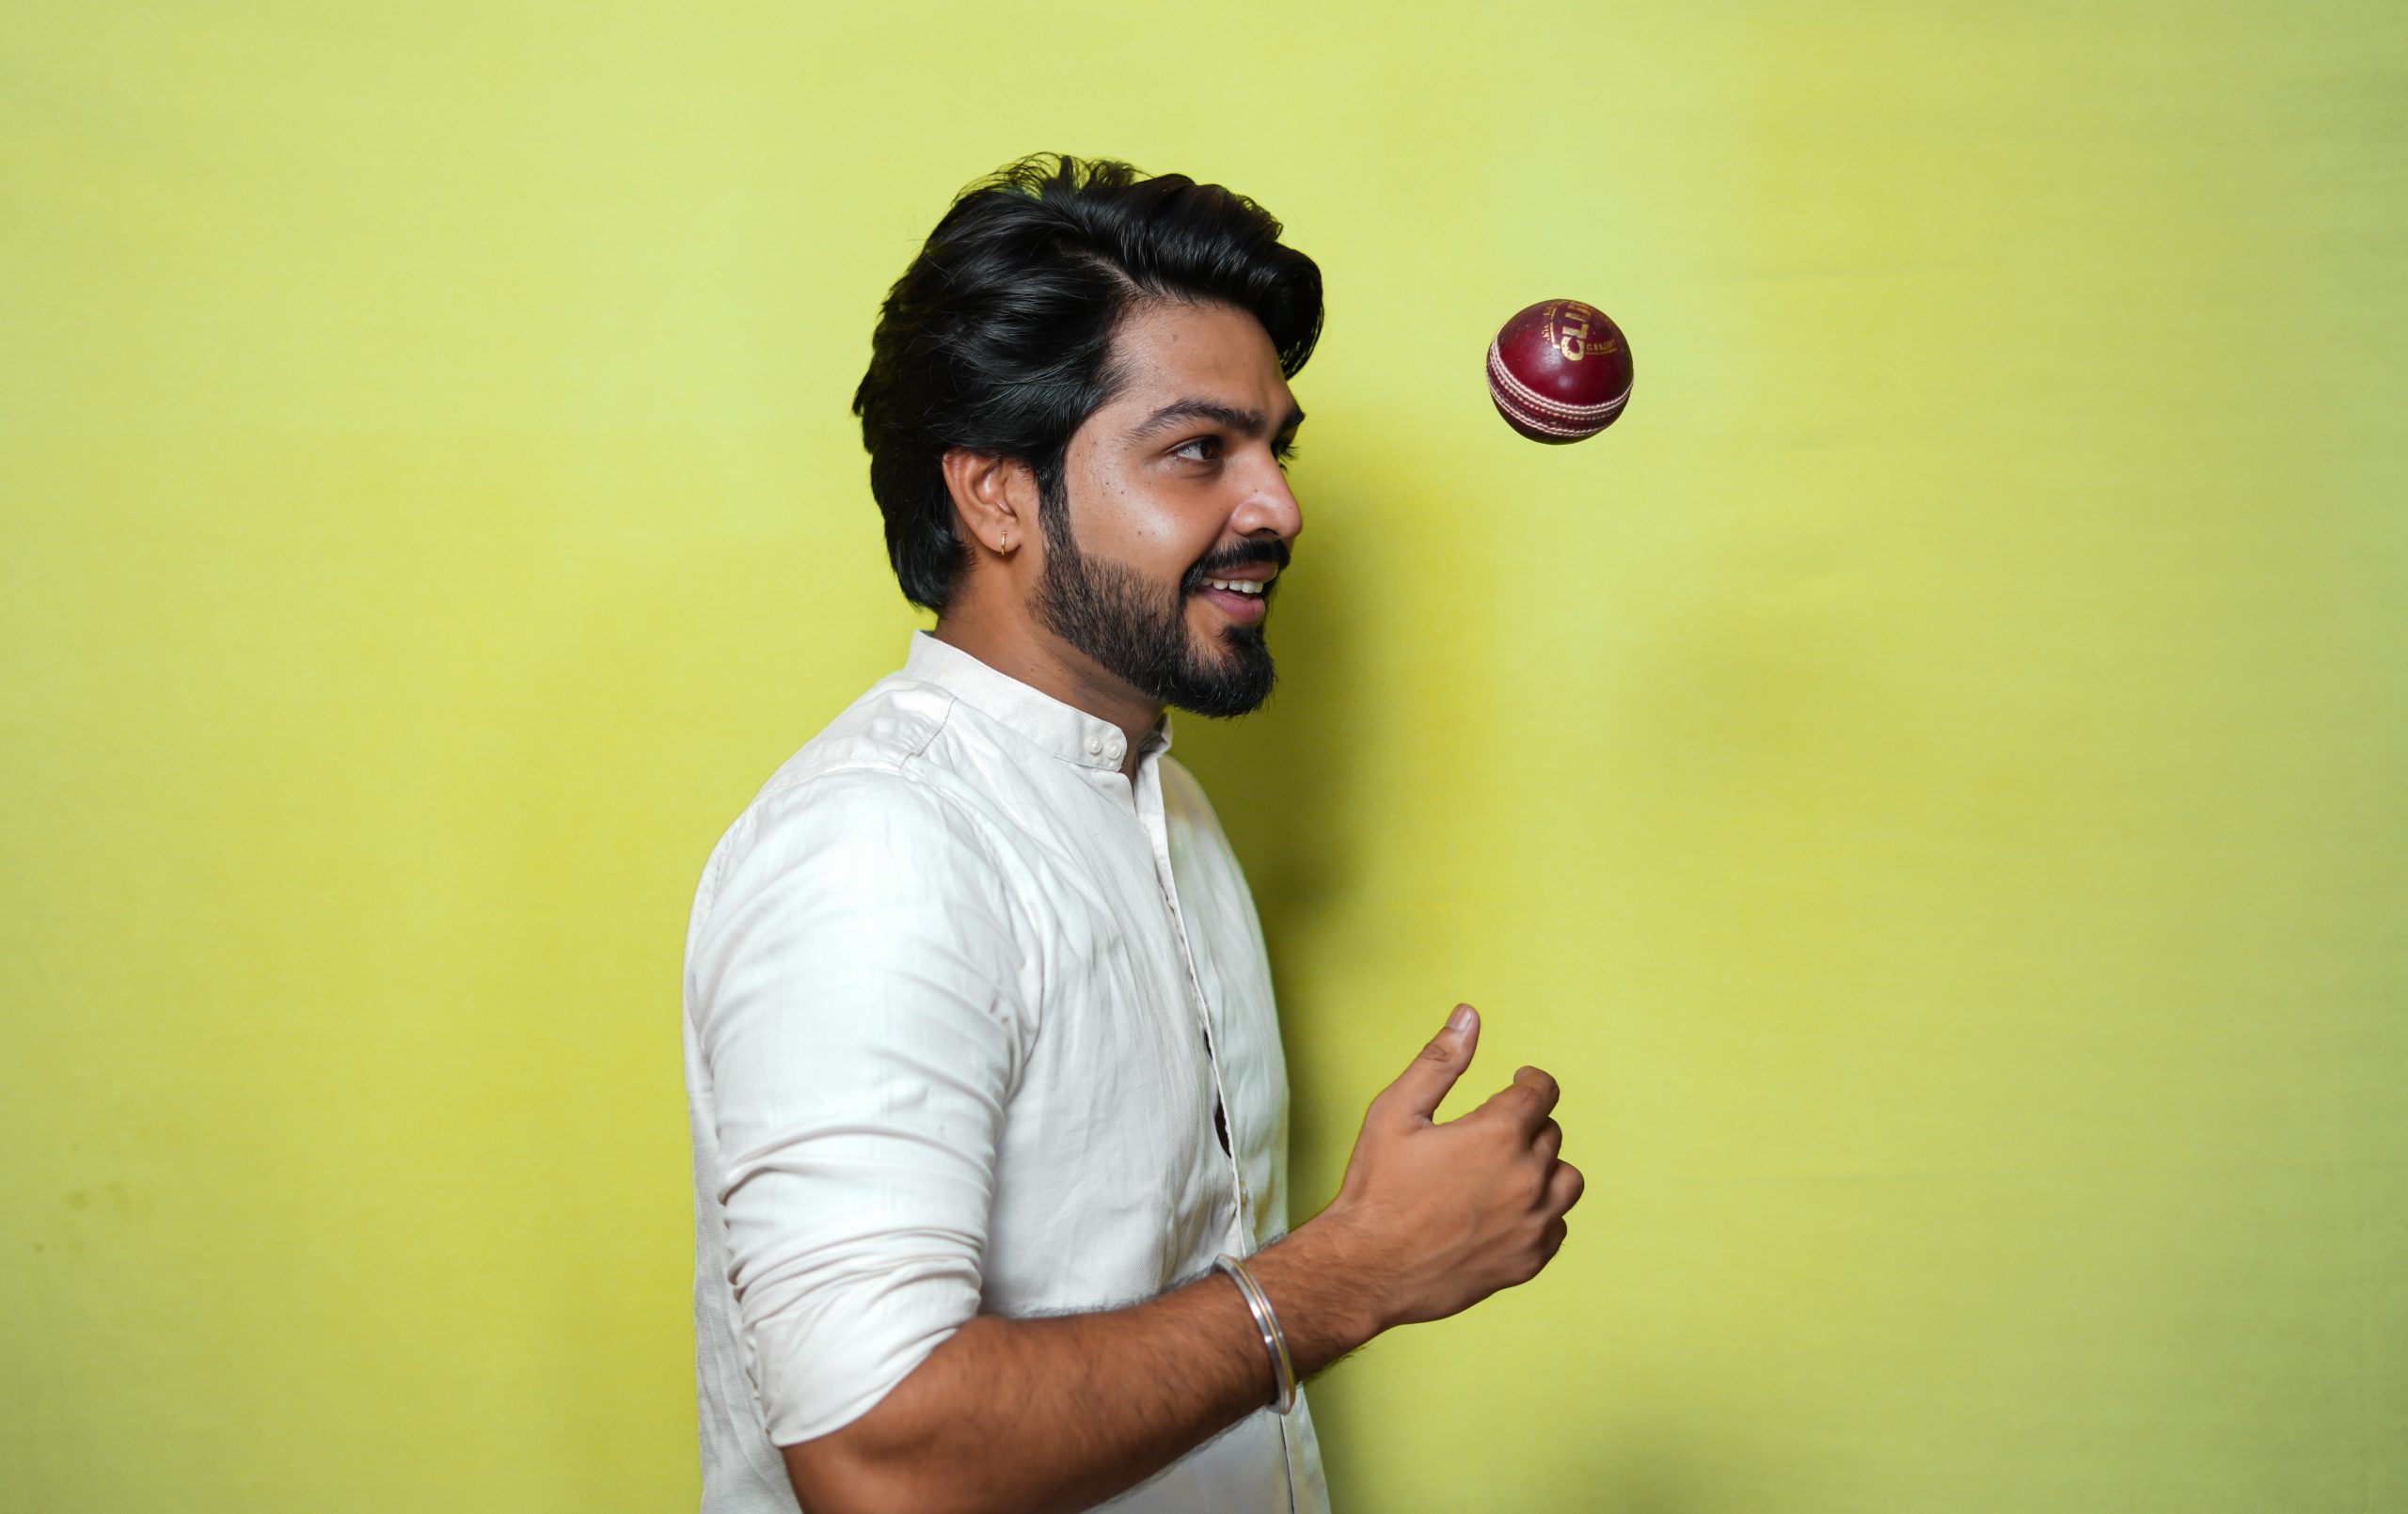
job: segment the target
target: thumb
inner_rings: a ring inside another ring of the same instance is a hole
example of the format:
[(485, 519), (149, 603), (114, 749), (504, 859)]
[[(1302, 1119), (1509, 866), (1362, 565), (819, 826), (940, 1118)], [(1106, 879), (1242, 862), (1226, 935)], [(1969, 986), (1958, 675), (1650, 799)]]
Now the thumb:
[(1476, 1011), (1468, 1004), (1458, 1004), (1447, 1025), (1424, 1048), (1410, 1066), (1391, 1084), (1384, 1098), (1402, 1114), (1428, 1120), (1473, 1059), (1481, 1024)]

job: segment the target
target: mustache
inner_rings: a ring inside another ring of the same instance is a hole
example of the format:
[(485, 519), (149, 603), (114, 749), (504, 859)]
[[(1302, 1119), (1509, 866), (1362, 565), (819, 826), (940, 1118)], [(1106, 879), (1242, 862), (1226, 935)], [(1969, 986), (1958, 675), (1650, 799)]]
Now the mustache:
[(1268, 563), (1282, 571), (1288, 567), (1291, 555), (1289, 545), (1282, 542), (1271, 540), (1247, 542), (1211, 556), (1199, 562), (1187, 576), (1184, 587), (1190, 591), (1200, 590), (1206, 578), (1224, 576), (1228, 570), (1260, 563)]

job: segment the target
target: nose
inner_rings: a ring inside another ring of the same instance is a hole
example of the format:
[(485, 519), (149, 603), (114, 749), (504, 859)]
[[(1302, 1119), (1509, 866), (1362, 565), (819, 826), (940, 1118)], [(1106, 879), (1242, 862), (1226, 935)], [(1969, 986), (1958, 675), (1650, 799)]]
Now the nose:
[(1284, 543), (1292, 541), (1301, 531), (1303, 524), (1301, 508), (1289, 485), (1286, 473), (1274, 463), (1253, 481), (1254, 486), (1232, 516), (1229, 528), (1237, 534), (1252, 538), (1268, 530)]

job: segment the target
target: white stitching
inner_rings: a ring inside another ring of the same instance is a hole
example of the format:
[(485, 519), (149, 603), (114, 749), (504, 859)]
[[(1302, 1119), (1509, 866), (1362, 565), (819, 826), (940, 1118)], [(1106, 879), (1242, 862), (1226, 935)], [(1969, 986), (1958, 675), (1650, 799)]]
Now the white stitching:
[(1592, 404), (1576, 404), (1549, 398), (1537, 392), (1505, 368), (1499, 343), (1493, 339), (1488, 363), (1491, 381), (1511, 390), (1513, 398), (1528, 405), (1552, 413), (1559, 418), (1579, 421), (1613, 414), (1626, 402), (1630, 390), (1626, 386), (1622, 394), (1608, 401)]
[(1605, 429), (1604, 424), (1573, 426), (1560, 425), (1516, 409), (1509, 402), (1499, 406), (1509, 418), (1517, 423), (1552, 435), (1574, 439), (1581, 439), (1592, 435)]

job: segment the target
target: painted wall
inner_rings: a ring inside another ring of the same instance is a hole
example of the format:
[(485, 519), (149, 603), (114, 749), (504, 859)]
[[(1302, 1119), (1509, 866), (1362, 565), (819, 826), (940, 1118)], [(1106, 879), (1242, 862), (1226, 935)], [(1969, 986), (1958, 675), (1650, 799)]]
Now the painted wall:
[[(1180, 731), (1255, 880), (1291, 1029), (1299, 1184), (1307, 1210), (1331, 1191), (1363, 1104), (1461, 997), (1487, 1011), (1481, 1091), (1533, 1061), (1561, 1077), (1568, 1154), (1592, 1175), (1569, 1249), (1541, 1283), (1466, 1316), (1376, 1342), (1315, 1388), (1341, 1510), (2353, 1512), (2408, 1506), (2408, 438), (2399, 352), (2408, 336), (2408, 10), (2374, 4), (1303, 7), (103, 6), (42, 2), (0, 18), (0, 1506), (31, 1510), (657, 1510), (693, 1498), (689, 1191), (676, 1034), (681, 930), (705, 852), (771, 767), (901, 655), (914, 617), (893, 589), (848, 406), (879, 297), (958, 185), (1023, 150), (1062, 148), (1223, 181), (1267, 202), (1328, 275), (1327, 338), (1302, 379), (1305, 531), (1272, 631), (1283, 692), (1258, 718)], [(1629, 331), (1640, 377), (1618, 427), (1569, 449), (1521, 442), (1488, 409), (1480, 356), (1506, 314), (1557, 294), (1596, 302)]]

